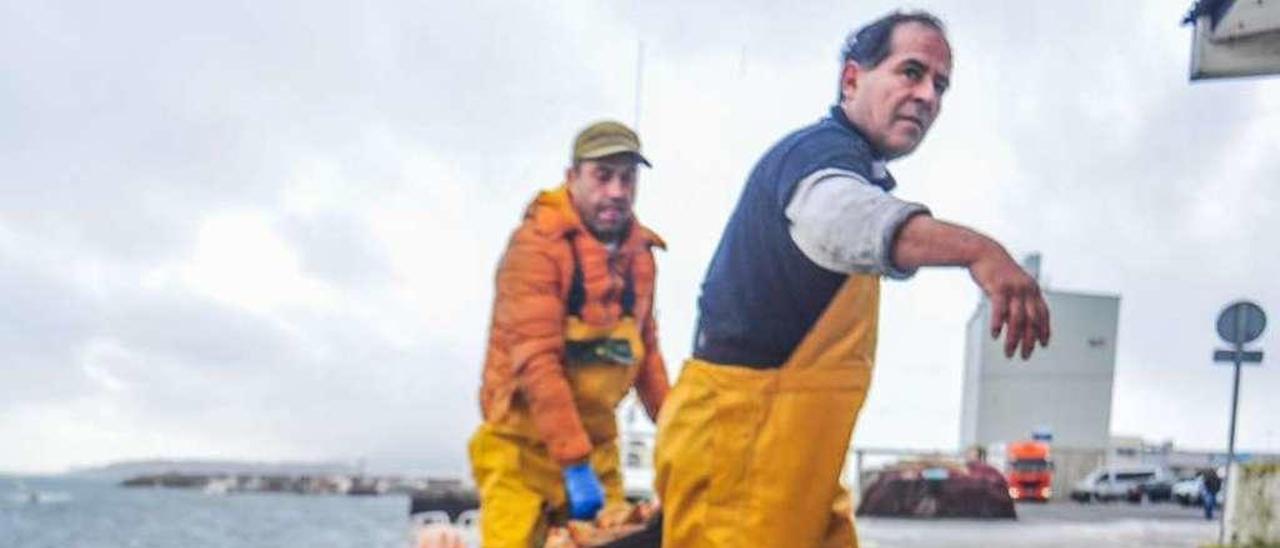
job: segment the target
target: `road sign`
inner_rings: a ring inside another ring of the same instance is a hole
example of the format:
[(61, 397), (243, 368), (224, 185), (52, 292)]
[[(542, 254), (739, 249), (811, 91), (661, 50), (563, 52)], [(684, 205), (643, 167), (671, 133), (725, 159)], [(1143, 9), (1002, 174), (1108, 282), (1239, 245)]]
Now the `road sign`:
[(1232, 363), (1236, 362), (1245, 363), (1259, 363), (1262, 361), (1263, 351), (1246, 351), (1214, 350), (1214, 362), (1227, 362)]
[(1220, 337), (1227, 342), (1235, 344), (1243, 344), (1254, 340), (1260, 336), (1266, 325), (1266, 315), (1257, 304), (1247, 301), (1237, 301), (1224, 309), (1217, 318), (1217, 331)]

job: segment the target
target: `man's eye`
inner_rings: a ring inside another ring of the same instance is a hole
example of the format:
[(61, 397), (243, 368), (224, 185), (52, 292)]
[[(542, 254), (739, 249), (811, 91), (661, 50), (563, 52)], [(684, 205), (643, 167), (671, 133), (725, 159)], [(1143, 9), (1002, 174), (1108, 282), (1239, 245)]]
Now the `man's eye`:
[(919, 80), (923, 76), (923, 72), (919, 68), (915, 67), (908, 67), (904, 70), (904, 74), (909, 78), (913, 80)]

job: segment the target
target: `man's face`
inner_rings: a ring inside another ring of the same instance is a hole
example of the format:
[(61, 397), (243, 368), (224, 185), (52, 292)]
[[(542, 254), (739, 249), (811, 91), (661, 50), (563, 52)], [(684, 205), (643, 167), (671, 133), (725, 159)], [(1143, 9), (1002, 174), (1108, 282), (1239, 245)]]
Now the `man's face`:
[(865, 135), (880, 154), (889, 159), (909, 154), (922, 140), (939, 113), (941, 97), (949, 85), (951, 69), (950, 49), (944, 37), (937, 30), (918, 22), (904, 22), (895, 27), (890, 38), (890, 53), (872, 69), (865, 69), (852, 62), (846, 63), (842, 77), (843, 100), (841, 105), (847, 116)]
[(576, 167), (569, 167), (566, 176), (569, 190), (573, 205), (587, 228), (601, 241), (616, 241), (624, 235), (629, 227), (636, 190), (637, 172), (637, 162), (632, 155), (622, 154), (594, 160), (584, 160)]

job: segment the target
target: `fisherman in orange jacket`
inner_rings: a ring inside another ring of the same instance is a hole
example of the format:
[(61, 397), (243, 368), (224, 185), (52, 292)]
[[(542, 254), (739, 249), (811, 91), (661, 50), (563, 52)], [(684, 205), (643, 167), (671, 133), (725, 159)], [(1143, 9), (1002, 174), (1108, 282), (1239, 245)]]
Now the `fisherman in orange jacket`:
[(563, 185), (537, 194), (510, 240), (497, 270), (495, 299), (480, 397), (484, 421), (470, 441), (470, 459), (480, 499), (482, 544), (487, 548), (542, 545), (550, 518), (592, 519), (603, 507), (624, 503), (614, 410), (633, 385), (650, 418), (656, 419), (669, 387), (653, 315), (655, 268), (652, 247), (666, 248), (661, 239), (634, 219), (632, 214), (639, 164), (648, 165), (635, 132), (620, 123), (604, 120), (579, 132)]

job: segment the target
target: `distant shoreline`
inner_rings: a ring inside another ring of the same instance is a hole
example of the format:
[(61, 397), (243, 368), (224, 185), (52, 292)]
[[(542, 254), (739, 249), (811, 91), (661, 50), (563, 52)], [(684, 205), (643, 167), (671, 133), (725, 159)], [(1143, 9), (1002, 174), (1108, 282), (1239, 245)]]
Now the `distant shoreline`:
[(199, 489), (210, 494), (253, 493), (290, 493), (306, 495), (333, 495), (373, 496), (389, 494), (403, 494), (455, 492), (466, 490), (461, 479), (447, 478), (393, 476), (372, 476), (341, 474), (311, 474), (295, 475), (269, 474), (265, 475), (244, 473), (187, 474), (172, 472), (149, 474), (129, 478), (118, 483), (124, 488), (160, 488)]

